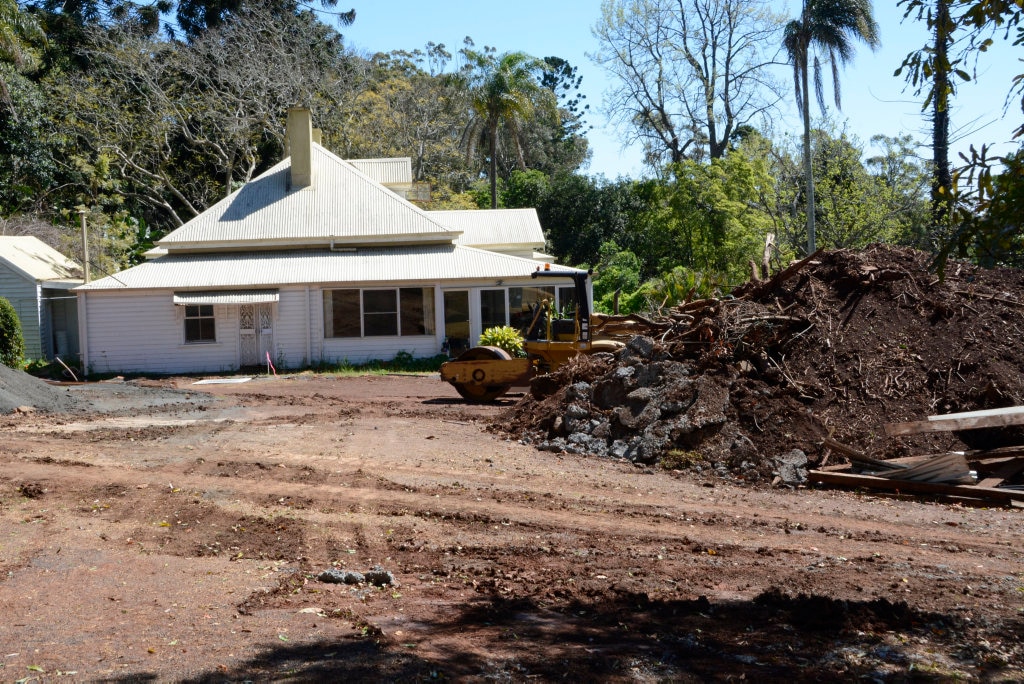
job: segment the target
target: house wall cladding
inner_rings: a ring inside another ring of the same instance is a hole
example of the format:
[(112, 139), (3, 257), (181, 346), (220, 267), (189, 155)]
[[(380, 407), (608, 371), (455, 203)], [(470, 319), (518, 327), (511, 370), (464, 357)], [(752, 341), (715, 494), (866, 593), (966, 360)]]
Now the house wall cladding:
[[(239, 369), (239, 321), (237, 305), (218, 305), (214, 306), (216, 343), (185, 344), (184, 339), (184, 307), (173, 305), (173, 290), (154, 293), (117, 293), (87, 292), (82, 304), (88, 329), (86, 346), (88, 373), (146, 373), (161, 374), (226, 372)], [(319, 287), (280, 289), (278, 302), (273, 305), (274, 365), (283, 368), (298, 368), (317, 363), (360, 363), (372, 360), (391, 359), (403, 350), (418, 358), (438, 354), (441, 335), (371, 337), (334, 339), (324, 337), (323, 312), (323, 289)]]
[(171, 291), (142, 294), (112, 294), (88, 292), (80, 306), (88, 327), (84, 351), (88, 354), (87, 373), (143, 372), (161, 374), (196, 372), (220, 372), (238, 369), (238, 324), (237, 307), (214, 306), (216, 337), (215, 343), (184, 344), (184, 307), (174, 306)]
[(40, 327), (39, 293), (37, 284), (33, 281), (27, 279), (21, 274), (14, 271), (5, 265), (0, 264), (0, 295), (11, 302), (20, 320), (25, 344), (25, 358), (41, 358), (44, 351), (41, 344), (42, 334)]

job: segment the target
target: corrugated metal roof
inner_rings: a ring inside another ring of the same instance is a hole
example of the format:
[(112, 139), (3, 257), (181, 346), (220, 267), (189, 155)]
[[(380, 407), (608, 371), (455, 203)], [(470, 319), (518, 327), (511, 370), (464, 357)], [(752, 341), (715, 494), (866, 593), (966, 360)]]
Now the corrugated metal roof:
[(237, 246), (241, 243), (256, 242), (299, 245), (312, 242), (324, 243), (334, 240), (351, 244), (368, 244), (451, 241), (458, 237), (454, 231), (317, 144), (312, 144), (313, 186), (292, 191), (287, 188), (291, 158), (285, 159), (200, 215), (158, 241), (156, 245), (169, 248), (215, 248), (218, 244)]
[(435, 220), (463, 233), (456, 241), (457, 244), (476, 247), (507, 246), (515, 245), (531, 248), (543, 248), (546, 240), (535, 209), (529, 208), (517, 209), (467, 210), (449, 210), (428, 212)]
[(248, 291), (230, 290), (229, 291), (175, 292), (173, 296), (173, 304), (178, 305), (221, 304), (244, 304), (271, 303), (279, 301), (279, 290), (252, 290)]
[(29, 278), (38, 281), (63, 280), (80, 280), (81, 270), (79, 265), (59, 252), (50, 247), (34, 236), (1, 236), (0, 241), (0, 258)]
[(411, 161), (409, 157), (396, 158), (370, 159), (344, 160), (375, 181), (386, 185), (391, 184), (409, 184), (413, 182), (412, 176)]
[(169, 289), (173, 290), (272, 287), (289, 285), (349, 283), (374, 284), (527, 278), (539, 265), (533, 260), (455, 245), (427, 245), (387, 248), (361, 248), (353, 251), (301, 250), (294, 251), (171, 255), (151, 260), (122, 272), (82, 286), (77, 290)]

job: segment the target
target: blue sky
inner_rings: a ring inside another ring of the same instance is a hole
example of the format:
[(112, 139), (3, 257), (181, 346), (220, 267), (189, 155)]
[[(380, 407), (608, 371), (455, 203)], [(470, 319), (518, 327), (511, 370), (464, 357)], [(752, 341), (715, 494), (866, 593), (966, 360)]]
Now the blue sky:
[[(594, 129), (588, 134), (594, 154), (588, 173), (602, 173), (612, 179), (621, 175), (635, 177), (644, 173), (638, 148), (622, 149), (619, 135), (607, 122), (601, 110), (609, 77), (586, 56), (599, 48), (590, 31), (600, 14), (600, 0), (520, 0), (510, 3), (487, 3), (476, 0), (445, 0), (431, 4), (422, 0), (380, 0), (355, 6), (357, 17), (353, 25), (341, 29), (349, 46), (366, 53), (423, 47), (427, 42), (444, 43), (453, 54), (462, 47), (464, 37), (470, 36), (478, 48), (488, 44), (501, 52), (521, 50), (538, 57), (558, 55), (578, 67), (591, 111), (587, 119)], [(924, 143), (928, 140), (928, 126), (910, 89), (893, 74), (909, 51), (925, 43), (926, 30), (916, 22), (901, 23), (902, 12), (893, 0), (874, 0), (875, 14), (880, 27), (882, 46), (876, 53), (860, 45), (853, 61), (841, 75), (843, 111), (837, 114), (837, 120), (866, 145), (873, 134), (896, 135), (907, 132)], [(954, 133), (964, 136), (953, 148), (965, 151), (969, 143), (1006, 143), (1022, 112), (1013, 104), (1004, 117), (1004, 103), (1013, 74), (1022, 72), (1021, 51), (1000, 45), (981, 60), (977, 83), (963, 86), (952, 111)], [(790, 96), (775, 122), (776, 133), (799, 133), (801, 126)], [(775, 10), (792, 17), (799, 9), (798, 0), (775, 1)], [(793, 86), (790, 67), (780, 67), (779, 77), (789, 90)], [(919, 153), (930, 158), (930, 150), (924, 146)], [(340, 2), (339, 9), (347, 9), (351, 3)]]

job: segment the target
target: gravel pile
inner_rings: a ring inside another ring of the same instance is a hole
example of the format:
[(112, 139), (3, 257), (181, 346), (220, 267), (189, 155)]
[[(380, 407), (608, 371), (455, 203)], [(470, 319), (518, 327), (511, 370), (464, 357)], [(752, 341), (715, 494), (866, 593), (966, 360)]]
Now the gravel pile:
[(72, 410), (79, 407), (79, 402), (72, 396), (67, 388), (50, 385), (22, 371), (13, 369), (0, 364), (0, 413), (11, 413), (23, 407), (45, 412), (56, 413)]

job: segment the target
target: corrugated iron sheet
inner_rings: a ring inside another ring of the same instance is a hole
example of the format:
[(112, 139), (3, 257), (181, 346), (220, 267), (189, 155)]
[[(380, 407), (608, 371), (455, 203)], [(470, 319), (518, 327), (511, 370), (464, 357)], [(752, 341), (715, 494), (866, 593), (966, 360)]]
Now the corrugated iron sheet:
[(389, 248), (362, 248), (351, 251), (307, 250), (212, 254), (170, 255), (151, 260), (127, 270), (82, 286), (78, 290), (171, 289), (238, 289), (310, 284), (384, 284), (401, 282), (492, 281), (497, 279), (526, 278), (539, 266), (534, 260), (454, 245), (430, 245)]
[(533, 249), (542, 249), (546, 241), (536, 210), (531, 208), (516, 209), (431, 211), (427, 213), (439, 222), (463, 233), (456, 240), (457, 244), (476, 247), (488, 247), (517, 245)]
[(386, 184), (412, 184), (411, 158), (407, 157), (397, 158), (369, 159), (344, 160), (378, 183)]
[(80, 266), (34, 236), (1, 236), (0, 241), (0, 257), (16, 269), (21, 271), (31, 278), (38, 281), (61, 280), (77, 280), (81, 274)]
[(313, 168), (313, 186), (289, 191), (288, 184), (290, 158), (285, 159), (200, 215), (158, 241), (158, 246), (172, 248), (190, 246), (210, 247), (222, 243), (236, 245), (241, 242), (278, 241), (308, 242), (313, 239), (328, 242), (335, 238), (356, 241), (365, 238), (368, 243), (392, 240), (434, 242), (457, 238), (457, 234), (422, 210), (387, 189), (359, 170), (315, 143), (312, 148)]
[(211, 292), (207, 291), (195, 292), (175, 292), (173, 296), (173, 304), (178, 305), (188, 305), (211, 304), (215, 305), (226, 304), (232, 305), (239, 304), (271, 303), (279, 301), (279, 290), (266, 290), (244, 291), (235, 290), (233, 291), (217, 291)]

